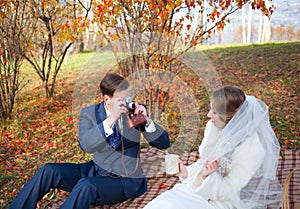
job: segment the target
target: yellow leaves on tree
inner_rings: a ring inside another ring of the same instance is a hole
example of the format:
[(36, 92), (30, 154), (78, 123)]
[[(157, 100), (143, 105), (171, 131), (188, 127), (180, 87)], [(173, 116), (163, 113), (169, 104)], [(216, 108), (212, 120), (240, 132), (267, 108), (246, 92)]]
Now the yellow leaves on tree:
[(61, 42), (66, 41), (66, 40), (72, 43), (77, 39), (79, 33), (80, 35), (86, 27), (87, 28), (89, 24), (89, 20), (88, 19), (84, 19), (81, 15), (79, 18), (73, 19), (71, 23), (68, 22), (70, 21), (66, 21), (64, 24), (56, 26), (61, 30), (59, 30), (58, 35), (58, 40)]

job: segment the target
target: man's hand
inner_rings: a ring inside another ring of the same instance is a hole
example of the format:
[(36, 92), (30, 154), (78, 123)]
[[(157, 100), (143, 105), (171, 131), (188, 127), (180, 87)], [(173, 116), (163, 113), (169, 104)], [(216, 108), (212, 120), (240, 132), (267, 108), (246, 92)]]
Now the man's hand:
[(134, 114), (140, 114), (144, 115), (147, 120), (148, 118), (147, 111), (145, 107), (142, 105), (137, 104), (139, 103), (135, 103), (135, 110)]
[(111, 114), (107, 119), (108, 124), (110, 127), (119, 119), (122, 114), (127, 114), (128, 110), (126, 106), (126, 102), (121, 98), (117, 98), (114, 102), (112, 106)]

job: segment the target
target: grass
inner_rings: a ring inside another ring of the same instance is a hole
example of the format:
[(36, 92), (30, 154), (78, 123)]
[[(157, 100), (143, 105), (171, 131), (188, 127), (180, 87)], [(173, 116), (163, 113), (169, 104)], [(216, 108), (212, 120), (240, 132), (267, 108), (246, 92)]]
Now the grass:
[[(6, 208), (11, 199), (16, 195), (23, 184), (46, 162), (82, 162), (90, 159), (90, 155), (86, 154), (78, 147), (77, 136), (76, 118), (72, 110), (72, 96), (75, 82), (83, 69), (88, 69), (101, 59), (104, 66), (108, 66), (114, 62), (110, 54), (83, 53), (69, 55), (59, 75), (55, 99), (46, 99), (37, 77), (31, 67), (25, 63), (22, 69), (23, 74), (29, 83), (22, 91), (18, 97), (16, 109), (12, 119), (3, 125), (0, 131), (0, 174), (0, 208)], [(266, 102), (269, 107), (271, 124), (280, 142), (283, 149), (300, 149), (299, 108), (300, 42), (294, 43), (288, 43), (208, 48), (202, 50), (216, 70), (223, 85), (231, 85), (240, 87), (248, 94), (254, 95)], [(207, 93), (195, 88), (196, 96), (199, 101), (198, 113), (201, 120), (201, 126), (205, 125), (205, 118), (209, 103)], [(168, 128), (174, 141), (179, 130), (172, 130), (172, 127), (177, 127), (176, 113), (167, 108), (166, 114), (168, 118)], [(203, 131), (202, 126), (199, 130), (199, 138), (195, 144), (197, 146), (200, 142)], [(190, 77), (189, 73), (184, 73), (180, 76)], [(197, 81), (190, 79), (189, 85)], [(196, 58), (198, 56), (197, 52), (193, 52)]]
[(223, 84), (238, 86), (248, 93), (256, 96), (266, 102), (269, 107), (271, 124), (275, 131), (277, 136), (280, 141), (283, 148), (292, 148), (299, 149), (300, 142), (299, 119), (299, 98), (300, 50), (299, 43), (294, 43), (255, 45), (244, 47), (234, 47), (223, 49), (206, 50), (207, 55), (215, 65), (221, 77)]

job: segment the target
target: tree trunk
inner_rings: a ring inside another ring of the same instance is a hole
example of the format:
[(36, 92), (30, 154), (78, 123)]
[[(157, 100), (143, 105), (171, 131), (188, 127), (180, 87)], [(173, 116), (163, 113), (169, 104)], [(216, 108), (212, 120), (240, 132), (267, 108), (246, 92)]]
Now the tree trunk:
[[(198, 25), (200, 34), (203, 34), (204, 30), (203, 28), (204, 26), (203, 19), (204, 21), (204, 0), (202, 0), (202, 6), (200, 6), (199, 10)], [(201, 37), (199, 41), (200, 44), (204, 43), (203, 42), (203, 37)]]
[(252, 17), (252, 10), (251, 5), (249, 5), (248, 18), (248, 22), (247, 37), (247, 43), (249, 44), (251, 41), (251, 31)]
[(260, 15), (258, 30), (258, 38), (257, 42), (260, 43), (262, 42), (262, 28), (263, 14)]
[(84, 41), (85, 45), (85, 49), (88, 50), (90, 50), (89, 46), (90, 44), (90, 33), (89, 28), (86, 28), (86, 40)]
[(268, 17), (264, 17), (264, 24), (262, 36), (263, 42), (270, 42), (271, 40), (271, 30), (270, 19)]
[(242, 27), (243, 41), (242, 41), (244, 45), (246, 42), (246, 30), (245, 27), (246, 29), (245, 24), (245, 13), (244, 15), (245, 11), (243, 10), (245, 10), (243, 6), (242, 9)]
[[(264, 41), (266, 42), (270, 42), (271, 40), (271, 27), (270, 18), (266, 16), (264, 16)], [(266, 0), (266, 2), (265, 2), (267, 6), (268, 9), (271, 5), (271, 4), (270, 0)]]

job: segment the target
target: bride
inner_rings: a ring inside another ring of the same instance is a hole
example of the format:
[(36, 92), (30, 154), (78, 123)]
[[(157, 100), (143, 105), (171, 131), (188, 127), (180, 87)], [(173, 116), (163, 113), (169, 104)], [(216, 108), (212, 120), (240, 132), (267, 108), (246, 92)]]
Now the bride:
[(234, 87), (224, 87), (212, 93), (210, 108), (208, 115), (210, 119), (206, 126), (203, 140), (199, 148), (200, 157), (198, 161), (186, 167), (179, 159), (180, 171), (177, 175), (181, 181), (175, 185), (172, 189), (165, 192), (160, 195), (147, 204), (144, 209), (227, 209), (277, 208), (281, 206), (281, 187), (276, 177), (276, 172), (279, 155), (280, 146), (270, 124), (267, 106), (261, 101), (252, 96), (245, 95), (243, 91)]

